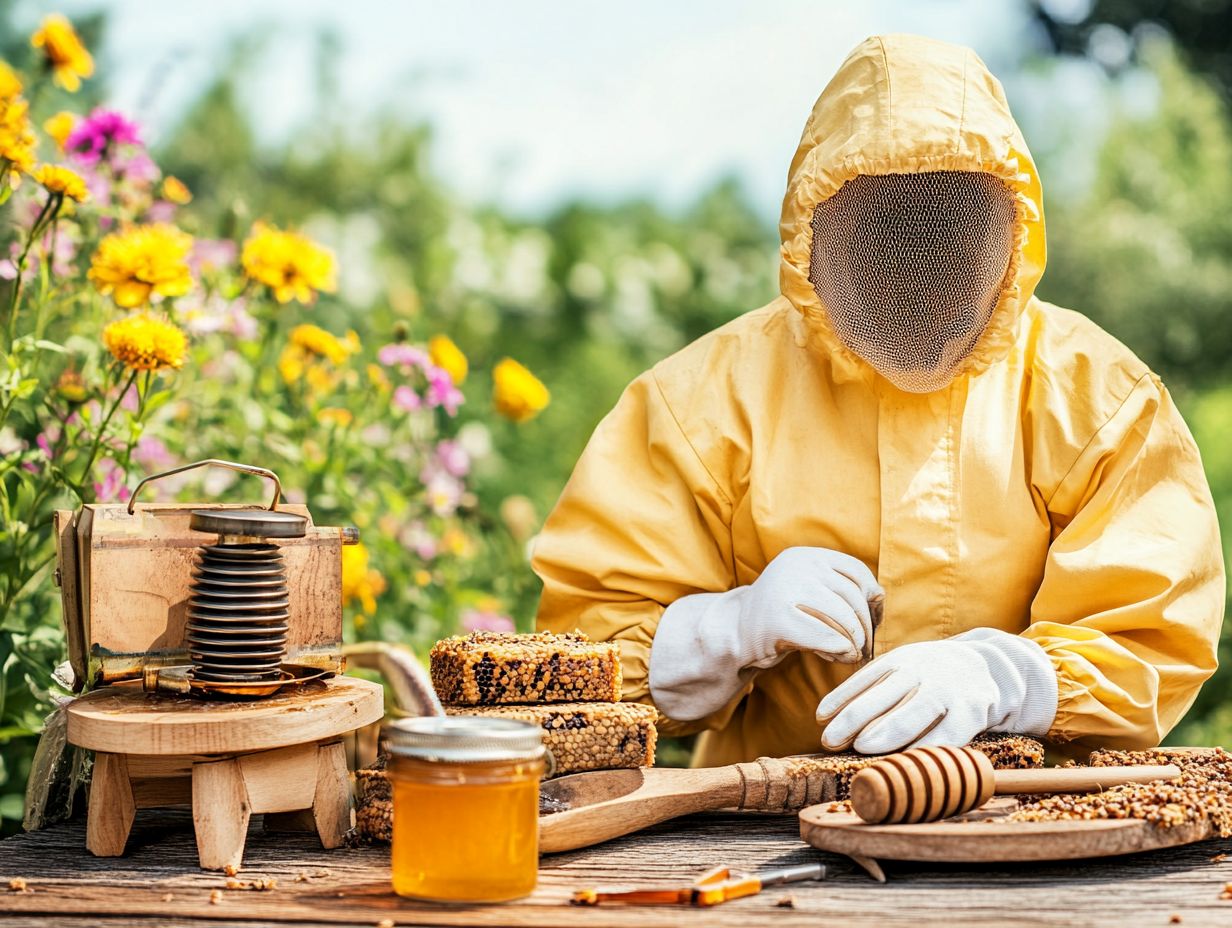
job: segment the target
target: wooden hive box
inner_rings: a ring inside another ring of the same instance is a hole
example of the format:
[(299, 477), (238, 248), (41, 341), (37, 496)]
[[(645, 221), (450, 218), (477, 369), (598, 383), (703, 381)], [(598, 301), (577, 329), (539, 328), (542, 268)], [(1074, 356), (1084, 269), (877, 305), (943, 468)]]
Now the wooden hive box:
[[(141, 677), (145, 668), (189, 663), (185, 631), (191, 574), (198, 547), (217, 538), (188, 528), (193, 510), (252, 509), (250, 504), (138, 504), (130, 515), (125, 504), (86, 504), (77, 512), (62, 510), (55, 513), (58, 565), (55, 576), (61, 588), (64, 622), (76, 690)], [(306, 537), (278, 540), (285, 559), (291, 597), (286, 662), (342, 673), (341, 549), (348, 529), (315, 526), (306, 506), (286, 504), (278, 508), (309, 518)]]

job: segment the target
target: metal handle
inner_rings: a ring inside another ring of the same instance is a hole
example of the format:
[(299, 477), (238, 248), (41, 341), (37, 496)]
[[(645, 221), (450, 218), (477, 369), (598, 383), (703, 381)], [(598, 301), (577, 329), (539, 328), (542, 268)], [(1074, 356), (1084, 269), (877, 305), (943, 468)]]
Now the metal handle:
[(145, 485), (156, 480), (208, 465), (213, 465), (270, 479), (274, 485), (273, 496), (267, 509), (275, 512), (282, 493), (280, 480), (275, 473), (265, 468), (217, 459), (206, 459), (148, 476), (141, 480), (133, 491), (127, 506), (127, 513), (133, 515), (138, 495)]
[(394, 713), (406, 716), (444, 716), (445, 712), (428, 675), (412, 650), (407, 645), (373, 641), (343, 644), (343, 653), (349, 666), (377, 671), (388, 685), (392, 696)]

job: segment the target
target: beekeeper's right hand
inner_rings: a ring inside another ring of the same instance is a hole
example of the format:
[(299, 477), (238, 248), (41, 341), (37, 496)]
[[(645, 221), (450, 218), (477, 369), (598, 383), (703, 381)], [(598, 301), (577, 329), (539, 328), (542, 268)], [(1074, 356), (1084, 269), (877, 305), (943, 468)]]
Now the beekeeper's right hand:
[(657, 709), (670, 719), (685, 721), (699, 719), (721, 708), (739, 692), (753, 673), (776, 665), (792, 650), (810, 651), (832, 661), (852, 664), (862, 659), (873, 638), (872, 602), (878, 602), (885, 594), (867, 566), (854, 557), (824, 548), (794, 547), (779, 553), (752, 584), (721, 593), (701, 593), (685, 596), (671, 604), (662, 615), (652, 645), (650, 663), (650, 690)]

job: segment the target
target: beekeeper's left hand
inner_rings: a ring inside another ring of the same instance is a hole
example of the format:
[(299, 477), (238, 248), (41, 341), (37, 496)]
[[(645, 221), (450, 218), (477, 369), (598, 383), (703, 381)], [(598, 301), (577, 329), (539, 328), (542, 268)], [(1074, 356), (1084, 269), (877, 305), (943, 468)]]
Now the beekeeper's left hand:
[(1038, 735), (1047, 734), (1057, 710), (1056, 670), (1045, 652), (1035, 641), (994, 629), (981, 628), (939, 641), (906, 644), (878, 658), (835, 688), (820, 703), (815, 717), (823, 725), (822, 746), (829, 750), (854, 750), (868, 754), (887, 753), (918, 745), (964, 745), (983, 731), (1001, 731)]

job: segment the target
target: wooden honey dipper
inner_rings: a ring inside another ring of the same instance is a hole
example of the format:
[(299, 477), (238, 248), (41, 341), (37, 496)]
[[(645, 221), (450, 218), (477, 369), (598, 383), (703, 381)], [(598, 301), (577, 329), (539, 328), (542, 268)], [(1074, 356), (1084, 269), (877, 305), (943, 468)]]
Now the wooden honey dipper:
[(970, 747), (920, 747), (886, 757), (859, 771), (850, 782), (850, 799), (854, 813), (869, 824), (910, 824), (935, 821), (979, 808), (994, 794), (1090, 792), (1118, 785), (1180, 778), (1181, 770), (1175, 765), (995, 770), (986, 755)]

